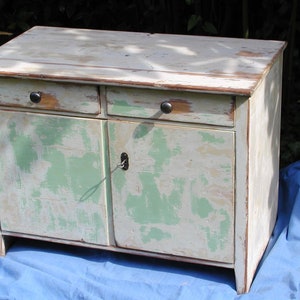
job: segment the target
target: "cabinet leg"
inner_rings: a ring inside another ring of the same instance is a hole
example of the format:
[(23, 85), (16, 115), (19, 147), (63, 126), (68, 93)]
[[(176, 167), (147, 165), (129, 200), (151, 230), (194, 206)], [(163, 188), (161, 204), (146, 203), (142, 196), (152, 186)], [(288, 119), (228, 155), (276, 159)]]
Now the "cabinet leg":
[(2, 235), (0, 231), (0, 256), (5, 256), (8, 249), (12, 242), (12, 238), (11, 237), (7, 237)]
[(236, 288), (237, 294), (241, 294), (248, 293), (252, 282), (253, 276), (251, 276), (245, 272), (244, 268), (238, 269), (240, 268), (235, 268), (234, 273), (235, 271), (235, 278)]

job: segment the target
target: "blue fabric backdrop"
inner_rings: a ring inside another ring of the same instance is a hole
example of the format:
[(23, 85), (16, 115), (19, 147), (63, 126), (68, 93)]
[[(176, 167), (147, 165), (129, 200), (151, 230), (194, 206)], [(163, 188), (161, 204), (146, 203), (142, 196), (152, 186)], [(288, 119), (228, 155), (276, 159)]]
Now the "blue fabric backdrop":
[(9, 250), (5, 257), (0, 258), (0, 300), (9, 299), (28, 299), (32, 300), (51, 299), (75, 299), (128, 299), (133, 300), (152, 299), (188, 299), (214, 300), (223, 299), (265, 299), (283, 300), (290, 299), (300, 299), (300, 161), (282, 170), (280, 176), (279, 214), (272, 238), (257, 273), (249, 294), (237, 295), (235, 290), (234, 275), (232, 270), (195, 265), (154, 259), (70, 246), (25, 240), (18, 240)]

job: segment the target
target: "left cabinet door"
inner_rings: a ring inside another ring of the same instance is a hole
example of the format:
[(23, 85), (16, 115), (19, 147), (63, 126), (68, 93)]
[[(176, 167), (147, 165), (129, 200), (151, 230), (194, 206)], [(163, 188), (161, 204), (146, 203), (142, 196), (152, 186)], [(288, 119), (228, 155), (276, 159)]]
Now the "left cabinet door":
[(108, 230), (107, 187), (105, 169), (104, 136), (103, 131), (105, 126), (104, 121), (98, 120), (2, 111), (0, 115), (0, 219), (2, 231), (8, 233), (23, 234), (105, 245), (109, 244)]

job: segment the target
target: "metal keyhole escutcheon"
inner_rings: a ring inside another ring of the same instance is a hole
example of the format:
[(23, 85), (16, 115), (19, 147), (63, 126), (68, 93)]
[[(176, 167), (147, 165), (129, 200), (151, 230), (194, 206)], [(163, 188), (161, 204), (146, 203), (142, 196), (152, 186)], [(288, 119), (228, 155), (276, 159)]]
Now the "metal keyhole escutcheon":
[(124, 153), (121, 153), (120, 159), (121, 163), (120, 164), (120, 168), (126, 171), (127, 169), (128, 171), (129, 165), (129, 158), (127, 153), (123, 152)]

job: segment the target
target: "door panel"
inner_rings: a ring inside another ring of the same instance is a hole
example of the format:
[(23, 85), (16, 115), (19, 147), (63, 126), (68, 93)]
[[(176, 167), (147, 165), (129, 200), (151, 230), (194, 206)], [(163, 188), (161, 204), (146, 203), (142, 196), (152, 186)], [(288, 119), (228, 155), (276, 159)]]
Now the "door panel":
[(11, 112), (0, 112), (0, 146), (1, 150), (0, 165), (0, 215), (1, 227), (3, 231), (29, 234), (99, 244), (108, 244), (108, 234), (106, 194), (106, 178), (103, 166), (104, 157), (101, 136), (103, 125), (101, 121), (84, 119)]
[[(111, 162), (112, 179), (113, 215), (116, 242), (119, 247), (129, 248), (161, 253), (233, 263), (234, 250), (233, 229), (234, 223), (234, 132), (151, 124), (145, 123), (118, 121), (109, 121), (109, 146)], [(120, 165), (120, 155), (123, 151), (129, 156), (129, 168), (125, 172)]]

